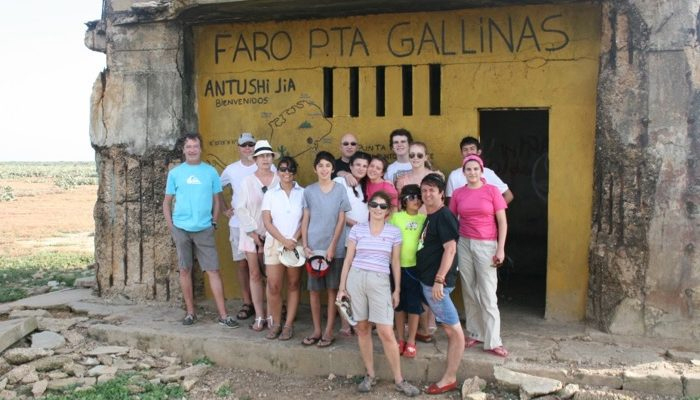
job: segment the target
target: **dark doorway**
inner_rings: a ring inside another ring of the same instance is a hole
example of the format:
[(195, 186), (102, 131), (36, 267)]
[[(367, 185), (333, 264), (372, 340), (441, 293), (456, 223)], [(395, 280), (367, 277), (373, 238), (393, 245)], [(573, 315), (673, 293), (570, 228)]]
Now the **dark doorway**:
[(500, 109), (498, 110), (480, 110), (480, 137), (485, 165), (493, 170), (509, 187), (515, 197), (507, 210), (508, 224), (508, 234), (506, 244), (506, 262), (499, 272), (499, 303), (507, 308), (523, 307), (544, 317), (546, 293), (547, 256), (548, 194), (548, 110), (538, 109)]

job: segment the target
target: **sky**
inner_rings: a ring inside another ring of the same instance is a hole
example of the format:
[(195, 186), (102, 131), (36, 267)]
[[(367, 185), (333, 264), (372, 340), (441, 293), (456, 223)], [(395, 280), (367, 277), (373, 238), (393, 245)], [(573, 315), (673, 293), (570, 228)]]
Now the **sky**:
[(0, 6), (0, 114), (0, 130), (4, 145), (0, 147), (0, 161), (94, 161), (94, 151), (90, 145), (89, 128), (90, 97), (93, 83), (105, 66), (105, 55), (88, 49), (84, 44), (85, 22), (101, 18), (102, 0), (19, 0), (15, 1), (3, 1)]

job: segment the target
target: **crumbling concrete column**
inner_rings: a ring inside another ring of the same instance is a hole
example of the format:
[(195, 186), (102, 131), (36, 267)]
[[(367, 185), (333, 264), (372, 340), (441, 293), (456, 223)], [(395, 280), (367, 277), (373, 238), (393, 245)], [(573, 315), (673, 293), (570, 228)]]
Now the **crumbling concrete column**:
[(610, 332), (654, 336), (700, 338), (700, 262), (696, 249), (700, 228), (698, 224), (700, 200), (700, 156), (698, 119), (700, 115), (700, 74), (697, 31), (700, 2), (670, 0), (650, 2), (630, 1), (604, 1), (596, 144), (594, 206), (591, 249), (588, 318), (601, 328)]
[(92, 144), (95, 149), (99, 176), (98, 198), (94, 212), (96, 227), (95, 231), (97, 278), (100, 294), (108, 296), (122, 294), (134, 299), (169, 300), (178, 296), (176, 261), (171, 238), (162, 216), (162, 202), (167, 172), (171, 163), (179, 160), (180, 154), (175, 149), (176, 142), (183, 132), (183, 51), (182, 26), (173, 22), (139, 22), (139, 14), (130, 9), (114, 10), (111, 2), (105, 2), (105, 14), (102, 20), (91, 25), (86, 36), (86, 44), (94, 50), (106, 52), (108, 68), (100, 74), (93, 87), (90, 132)]

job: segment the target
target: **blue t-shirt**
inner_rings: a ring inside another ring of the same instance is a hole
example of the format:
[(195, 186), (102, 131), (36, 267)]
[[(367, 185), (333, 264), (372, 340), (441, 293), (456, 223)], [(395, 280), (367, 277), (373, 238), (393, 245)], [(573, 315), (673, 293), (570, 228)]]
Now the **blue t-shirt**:
[(212, 218), (213, 196), (222, 191), (221, 181), (216, 170), (208, 164), (201, 162), (200, 164), (194, 165), (183, 163), (168, 172), (165, 194), (175, 196), (175, 205), (172, 218), (174, 226), (189, 232), (198, 232), (212, 227)]

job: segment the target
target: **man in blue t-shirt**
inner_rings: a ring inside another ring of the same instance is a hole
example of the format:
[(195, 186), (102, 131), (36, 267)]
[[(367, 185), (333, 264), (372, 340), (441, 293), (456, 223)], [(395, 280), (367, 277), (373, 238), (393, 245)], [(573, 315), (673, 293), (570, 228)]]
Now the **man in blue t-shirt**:
[(201, 269), (207, 273), (211, 290), (213, 294), (219, 314), (218, 323), (226, 327), (235, 328), (239, 326), (238, 322), (227, 314), (224, 302), (223, 286), (219, 271), (219, 261), (215, 244), (214, 233), (219, 212), (219, 194), (222, 190), (221, 184), (217, 171), (211, 166), (201, 161), (202, 141), (200, 134), (188, 134), (184, 137), (183, 152), (186, 161), (169, 171), (163, 204), (163, 212), (177, 249), (180, 283), (188, 314), (183, 320), (183, 325), (192, 325), (197, 319), (194, 308), (192, 277), (193, 255), (197, 258)]

